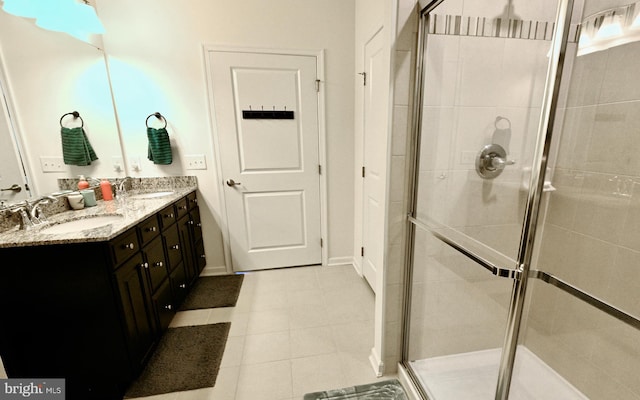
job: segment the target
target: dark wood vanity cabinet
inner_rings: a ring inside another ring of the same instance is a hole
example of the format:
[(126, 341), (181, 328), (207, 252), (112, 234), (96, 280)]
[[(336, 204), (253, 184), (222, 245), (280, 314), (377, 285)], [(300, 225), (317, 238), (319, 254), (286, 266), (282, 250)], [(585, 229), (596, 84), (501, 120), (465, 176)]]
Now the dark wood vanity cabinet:
[(9, 377), (38, 378), (66, 378), (67, 399), (121, 399), (127, 386), (141, 371), (205, 263), (200, 222), (195, 191), (107, 242), (96, 242), (5, 248), (0, 249), (1, 259), (18, 261), (13, 265), (4, 264), (0, 269), (0, 304), (3, 310), (0, 328), (0, 353)]

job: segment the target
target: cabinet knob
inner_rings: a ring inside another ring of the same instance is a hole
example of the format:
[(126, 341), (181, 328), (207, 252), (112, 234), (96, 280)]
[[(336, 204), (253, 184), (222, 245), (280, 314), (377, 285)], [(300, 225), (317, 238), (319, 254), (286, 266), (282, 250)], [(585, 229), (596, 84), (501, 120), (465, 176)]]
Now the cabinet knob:
[(198, 227), (202, 227), (202, 224), (201, 223), (197, 223), (196, 226)]
[(185, 206), (180, 206), (179, 209), (182, 210), (186, 210), (187, 208), (186, 204)]
[(132, 242), (128, 244), (124, 244), (122, 247), (125, 249), (129, 249), (133, 250), (135, 247), (134, 243)]
[(202, 259), (206, 258), (206, 255), (202, 254), (201, 256), (200, 254), (200, 258), (204, 258)]
[(165, 218), (174, 218), (174, 214), (172, 213), (168, 213), (170, 214), (165, 214)]
[(179, 245), (177, 244), (172, 246), (171, 245), (171, 249), (175, 250), (179, 250)]
[(149, 264), (145, 262), (141, 264), (142, 267), (146, 269), (148, 269), (149, 265)]
[(173, 308), (171, 304), (167, 305), (165, 305), (164, 308), (168, 310), (172, 310)]
[(157, 227), (154, 226), (149, 228), (146, 230), (149, 232), (155, 232), (157, 231)]
[(161, 267), (163, 266), (163, 262), (161, 261), (154, 263), (153, 265), (157, 267)]
[(190, 225), (194, 225), (194, 221), (193, 220), (189, 220), (188, 223)]
[(187, 285), (186, 287), (186, 284), (182, 283), (184, 284), (180, 284), (179, 287), (183, 289), (186, 289)]

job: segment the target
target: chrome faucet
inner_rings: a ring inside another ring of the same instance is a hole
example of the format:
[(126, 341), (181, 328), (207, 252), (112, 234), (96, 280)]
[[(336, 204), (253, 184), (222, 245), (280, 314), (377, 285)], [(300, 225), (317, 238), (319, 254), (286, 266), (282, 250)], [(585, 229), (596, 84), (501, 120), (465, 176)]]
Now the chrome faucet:
[(51, 195), (47, 195), (35, 200), (32, 203), (26, 202), (27, 206), (28, 217), (34, 225), (43, 224), (48, 222), (45, 215), (44, 215), (40, 206), (43, 204), (48, 204), (52, 202), (56, 202), (58, 199)]
[(14, 214), (20, 214), (20, 221), (19, 230), (27, 230), (33, 227), (34, 225), (29, 216), (27, 209), (27, 203), (25, 200), (24, 205), (16, 206), (9, 211)]
[(117, 194), (122, 193), (123, 193), (126, 191), (125, 187), (125, 183), (133, 178), (129, 177), (131, 176), (127, 176), (121, 179), (123, 180), (119, 181), (120, 182), (116, 181), (117, 187)]

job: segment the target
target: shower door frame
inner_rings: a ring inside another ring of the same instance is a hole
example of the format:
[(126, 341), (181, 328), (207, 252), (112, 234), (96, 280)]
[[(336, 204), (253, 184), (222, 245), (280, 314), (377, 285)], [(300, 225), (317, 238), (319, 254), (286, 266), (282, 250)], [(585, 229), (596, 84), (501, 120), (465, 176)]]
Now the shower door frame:
[[(559, 0), (556, 16), (555, 27), (551, 42), (551, 47), (533, 161), (516, 265), (513, 269), (500, 268), (472, 251), (438, 234), (434, 236), (484, 267), (497, 276), (513, 279), (513, 286), (497, 383), (495, 400), (508, 400), (527, 285), (530, 274), (530, 270), (537, 224), (544, 184), (544, 171), (546, 170), (564, 62), (574, 0)], [(425, 36), (428, 25), (429, 13), (446, 0), (434, 0), (419, 11), (419, 19), (411, 133), (412, 146), (408, 155), (410, 170), (408, 211), (407, 216), (407, 236), (405, 254), (405, 279), (403, 313), (402, 363), (414, 385), (425, 399), (428, 398), (409, 364), (409, 340), (413, 254), (416, 227), (428, 228), (420, 223), (416, 218), (418, 172), (420, 163), (419, 145), (421, 137), (423, 92), (424, 88), (424, 59), (426, 55), (426, 45)]]

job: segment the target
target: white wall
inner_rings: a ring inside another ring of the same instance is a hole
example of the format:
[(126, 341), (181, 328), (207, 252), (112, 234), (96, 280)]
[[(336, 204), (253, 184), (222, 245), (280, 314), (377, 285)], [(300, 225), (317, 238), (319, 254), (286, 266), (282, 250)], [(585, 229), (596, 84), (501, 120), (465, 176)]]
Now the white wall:
[[(222, 271), (224, 260), (220, 259), (221, 237), (216, 225), (224, 229), (225, 217), (221, 213), (214, 156), (206, 77), (202, 46), (206, 44), (275, 49), (325, 49), (326, 58), (324, 87), (326, 99), (327, 165), (325, 170), (328, 175), (328, 261), (351, 256), (353, 245), (353, 137), (354, 3), (337, 0), (314, 2), (309, 0), (231, 1), (192, 0), (187, 3), (164, 0), (142, 0), (134, 2), (119, 0), (98, 0), (97, 8), (106, 30), (104, 41), (109, 58), (117, 109), (127, 158), (141, 159), (142, 169), (131, 173), (136, 176), (196, 175), (199, 183), (208, 268)], [(145, 117), (156, 111), (166, 116), (174, 150), (174, 163), (169, 166), (156, 166), (146, 160)], [(185, 170), (182, 158), (185, 154), (205, 154), (207, 161), (207, 170)]]

